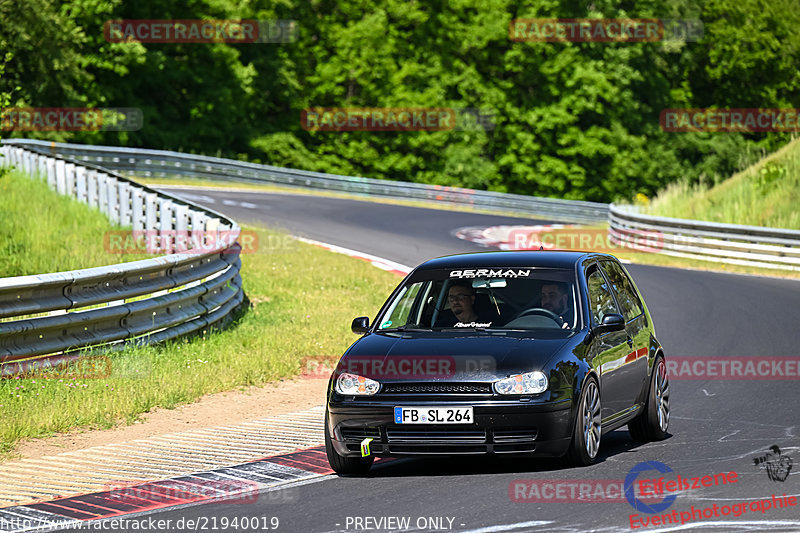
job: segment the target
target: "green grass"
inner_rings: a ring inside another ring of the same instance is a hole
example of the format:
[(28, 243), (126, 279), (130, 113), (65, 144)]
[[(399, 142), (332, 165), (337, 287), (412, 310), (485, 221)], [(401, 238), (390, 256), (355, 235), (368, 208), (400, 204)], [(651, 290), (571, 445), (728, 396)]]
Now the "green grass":
[(800, 202), (800, 138), (741, 172), (714, 186), (702, 184), (690, 185), (685, 182), (674, 183), (658, 194), (650, 205), (649, 214), (669, 217), (782, 228), (800, 229), (800, 211), (797, 207)]
[[(15, 446), (21, 439), (46, 436), (76, 428), (107, 428), (120, 423), (131, 423), (155, 407), (172, 408), (180, 404), (194, 401), (207, 394), (258, 385), (297, 375), (304, 358), (332, 359), (339, 356), (356, 337), (349, 330), (353, 316), (373, 315), (399, 281), (397, 277), (361, 261), (298, 242), (276, 232), (246, 227), (257, 232), (260, 240), (256, 252), (242, 255), (244, 287), (253, 308), (228, 330), (162, 346), (131, 349), (111, 356), (111, 376), (98, 379), (84, 379), (48, 372), (34, 378), (0, 380), (0, 460), (12, 457)], [(30, 223), (50, 227), (36, 229), (36, 267), (26, 264), (26, 253), (17, 258), (19, 272), (54, 270), (47, 260), (47, 236), (61, 236), (63, 218), (47, 215)], [(54, 192), (28, 197), (11, 190), (18, 184), (26, 191), (29, 184), (13, 179), (2, 183), (8, 187), (0, 198), (0, 210), (19, 209), (13, 205), (24, 200), (31, 212), (42, 212), (40, 201), (49, 206), (63, 204), (62, 199), (44, 198)], [(55, 266), (61, 270), (67, 265), (80, 266), (87, 256), (79, 247), (65, 246), (56, 238), (52, 240), (53, 254), (65, 254), (64, 262)], [(106, 221), (104, 229), (87, 207), (75, 202), (73, 217), (92, 222), (91, 231), (100, 233), (111, 228)], [(35, 248), (26, 239), (35, 233), (26, 232), (18, 225), (17, 237), (24, 252)], [(80, 232), (85, 230), (69, 220), (70, 232)]]
[(122, 229), (111, 224), (106, 216), (68, 197), (59, 195), (49, 189), (45, 181), (28, 178), (19, 171), (0, 176), (0, 277), (8, 277), (71, 270), (144, 259), (151, 256), (140, 254), (118, 254), (104, 244), (108, 232)]

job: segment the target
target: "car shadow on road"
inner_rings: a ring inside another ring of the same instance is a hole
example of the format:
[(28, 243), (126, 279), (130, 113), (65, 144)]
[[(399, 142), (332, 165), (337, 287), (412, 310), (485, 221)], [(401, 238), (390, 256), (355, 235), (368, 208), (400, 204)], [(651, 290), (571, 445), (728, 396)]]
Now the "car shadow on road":
[[(377, 461), (367, 475), (359, 477), (377, 478), (394, 477), (473, 475), (508, 473), (524, 473), (549, 472), (576, 469), (564, 458), (489, 457), (464, 455), (456, 456), (409, 457)], [(617, 430), (604, 435), (595, 465), (602, 464), (606, 459), (647, 447), (648, 443), (637, 442), (631, 439), (627, 430)], [(671, 433), (666, 439), (672, 438)]]

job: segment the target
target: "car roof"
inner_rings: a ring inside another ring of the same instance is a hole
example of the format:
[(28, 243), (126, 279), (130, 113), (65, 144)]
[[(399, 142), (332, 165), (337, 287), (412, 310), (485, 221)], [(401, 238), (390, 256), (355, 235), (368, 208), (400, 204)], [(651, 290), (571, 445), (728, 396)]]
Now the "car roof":
[(425, 270), (445, 268), (505, 267), (534, 267), (557, 268), (572, 268), (578, 263), (593, 257), (614, 259), (612, 255), (592, 252), (572, 251), (495, 251), (468, 253), (445, 256), (427, 261), (418, 266), (418, 270)]

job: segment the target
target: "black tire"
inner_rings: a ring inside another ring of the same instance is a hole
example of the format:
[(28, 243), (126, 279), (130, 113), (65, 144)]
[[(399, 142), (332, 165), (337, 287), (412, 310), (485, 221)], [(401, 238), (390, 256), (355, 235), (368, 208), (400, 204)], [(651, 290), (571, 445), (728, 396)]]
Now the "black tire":
[(329, 433), (327, 415), (326, 413), (325, 428), (325, 443), (327, 458), (332, 469), (339, 475), (363, 475), (367, 473), (371, 467), (375, 458), (371, 456), (366, 458), (358, 457), (348, 457), (339, 455), (333, 447)]
[(654, 364), (649, 386), (646, 403), (643, 412), (628, 424), (629, 433), (633, 439), (640, 442), (656, 441), (666, 439), (669, 422), (669, 382), (664, 357), (659, 354)]
[(600, 400), (599, 387), (594, 377), (588, 377), (584, 383), (576, 410), (573, 436), (565, 458), (574, 466), (588, 466), (595, 463), (598, 454), (602, 432), (600, 409)]

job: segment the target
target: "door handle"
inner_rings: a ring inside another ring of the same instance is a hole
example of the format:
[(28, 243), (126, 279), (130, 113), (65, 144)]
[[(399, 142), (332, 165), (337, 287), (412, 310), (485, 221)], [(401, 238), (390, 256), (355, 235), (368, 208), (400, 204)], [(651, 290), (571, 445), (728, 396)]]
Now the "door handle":
[(630, 347), (632, 347), (634, 341), (632, 337), (628, 336), (627, 338), (627, 342)]

